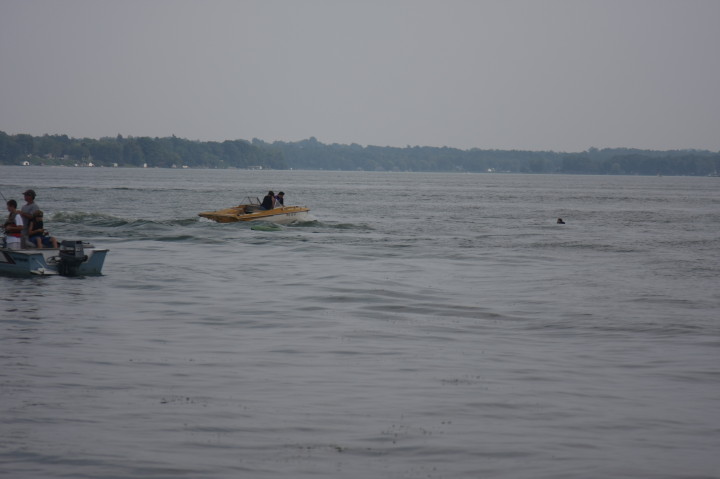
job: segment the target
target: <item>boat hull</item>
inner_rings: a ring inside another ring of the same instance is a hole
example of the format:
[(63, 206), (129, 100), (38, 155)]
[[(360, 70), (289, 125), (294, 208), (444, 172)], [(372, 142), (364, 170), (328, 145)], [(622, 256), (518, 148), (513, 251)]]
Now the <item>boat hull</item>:
[[(64, 275), (68, 273), (61, 263), (59, 249), (33, 249), (15, 250), (0, 248), (0, 274), (23, 276), (36, 275)], [(72, 275), (85, 276), (100, 275), (108, 249), (97, 249), (93, 247), (84, 247), (83, 259), (72, 271)]]
[(279, 224), (288, 224), (296, 222), (308, 220), (310, 217), (308, 208), (301, 206), (285, 206), (274, 208), (270, 210), (250, 210), (244, 205), (215, 211), (198, 213), (199, 216), (221, 223), (257, 221), (261, 221)]

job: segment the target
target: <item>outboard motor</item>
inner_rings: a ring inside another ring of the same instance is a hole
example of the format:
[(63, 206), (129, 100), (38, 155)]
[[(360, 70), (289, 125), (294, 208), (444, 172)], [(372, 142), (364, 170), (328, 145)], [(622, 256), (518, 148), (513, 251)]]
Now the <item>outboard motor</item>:
[(79, 266), (89, 258), (84, 253), (83, 245), (82, 241), (68, 241), (66, 240), (61, 242), (59, 251), (58, 272), (60, 275), (67, 276), (76, 276), (78, 273)]

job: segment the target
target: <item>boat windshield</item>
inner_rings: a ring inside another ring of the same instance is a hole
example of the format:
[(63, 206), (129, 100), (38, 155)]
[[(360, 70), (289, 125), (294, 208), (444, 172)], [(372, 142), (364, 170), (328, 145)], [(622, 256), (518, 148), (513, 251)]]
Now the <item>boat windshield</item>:
[(246, 196), (242, 202), (241, 204), (246, 205), (258, 205), (258, 206), (262, 204), (258, 197), (256, 197)]

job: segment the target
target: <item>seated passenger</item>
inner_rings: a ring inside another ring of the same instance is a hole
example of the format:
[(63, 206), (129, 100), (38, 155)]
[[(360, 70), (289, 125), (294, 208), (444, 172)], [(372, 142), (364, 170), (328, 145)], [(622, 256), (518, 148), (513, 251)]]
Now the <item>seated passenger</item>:
[(44, 229), (43, 214), (41, 210), (35, 212), (29, 224), (28, 230), (29, 240), (30, 243), (38, 248), (58, 248), (57, 240), (53, 237), (49, 236), (48, 232)]
[(275, 196), (276, 203), (276, 207), (279, 203), (280, 206), (284, 206), (284, 193), (285, 192), (281, 191)]
[(264, 197), (262, 202), (261, 207), (266, 210), (270, 210), (274, 208), (275, 204), (275, 197), (273, 191), (269, 191), (267, 195)]

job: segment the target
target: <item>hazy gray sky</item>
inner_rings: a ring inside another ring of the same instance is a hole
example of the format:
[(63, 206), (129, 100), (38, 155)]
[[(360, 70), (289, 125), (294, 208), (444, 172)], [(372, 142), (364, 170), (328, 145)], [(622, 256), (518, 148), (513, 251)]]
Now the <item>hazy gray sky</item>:
[(239, 0), (0, 0), (0, 130), (11, 134), (66, 134), (73, 137), (132, 136), (171, 136), (202, 140), (251, 139), (294, 141), (314, 136), (321, 142), (387, 146), (446, 146), (464, 148), (581, 151), (593, 147), (630, 147), (656, 149), (720, 149), (720, 0)]

